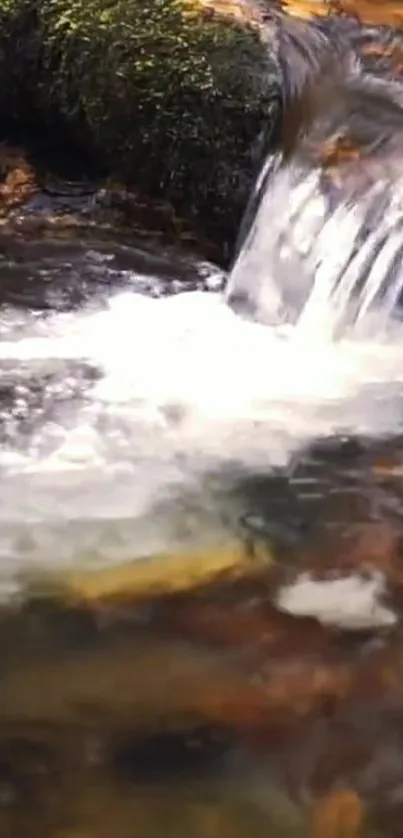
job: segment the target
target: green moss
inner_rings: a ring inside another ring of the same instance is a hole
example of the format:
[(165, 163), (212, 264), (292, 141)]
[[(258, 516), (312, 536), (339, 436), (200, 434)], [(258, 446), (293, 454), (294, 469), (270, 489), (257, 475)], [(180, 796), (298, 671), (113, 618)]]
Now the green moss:
[(139, 188), (150, 197), (164, 196), (185, 218), (202, 217), (205, 231), (219, 240), (233, 238), (253, 180), (252, 151), (256, 137), (267, 121), (273, 93), (271, 68), (266, 49), (255, 30), (216, 16), (209, 17), (190, 5), (190, 0), (0, 0), (0, 123), (14, 120), (42, 129), (57, 142), (66, 129), (69, 139), (82, 145), (105, 163), (113, 176)]
[(231, 234), (235, 229), (251, 183), (252, 143), (267, 118), (267, 109), (272, 97), (265, 49), (255, 31), (223, 19), (207, 17), (190, 9), (184, 0), (44, 0), (40, 5), (40, 23), (44, 48), (41, 98), (43, 109), (56, 108), (75, 129), (78, 135), (101, 153), (114, 174), (144, 189), (150, 194), (163, 195), (187, 215), (200, 215), (213, 226), (218, 223)]

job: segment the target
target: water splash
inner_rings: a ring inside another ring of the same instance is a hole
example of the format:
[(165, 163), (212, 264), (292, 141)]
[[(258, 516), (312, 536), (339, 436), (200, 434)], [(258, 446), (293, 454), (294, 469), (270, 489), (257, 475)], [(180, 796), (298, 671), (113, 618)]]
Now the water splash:
[(305, 167), (295, 161), (286, 168), (279, 166), (267, 184), (253, 224), (230, 277), (227, 296), (231, 305), (267, 324), (286, 323), (296, 324), (300, 338), (332, 339), (346, 333), (362, 336), (384, 337), (398, 319), (403, 287), (403, 178), (394, 179), (393, 184), (383, 177), (373, 183), (358, 197), (325, 181), (323, 171)]
[(394, 320), (401, 318), (403, 282), (401, 234), (403, 222), (403, 183), (401, 162), (403, 150), (403, 90), (401, 82), (386, 71), (379, 57), (370, 71), (364, 66), (366, 54), (372, 51), (377, 56), (394, 55), (390, 32), (368, 32), (347, 20), (303, 21), (276, 15), (277, 43), (283, 103), (280, 151), (267, 155), (243, 222), (240, 248), (228, 282), (227, 299), (237, 311), (267, 324), (287, 323), (296, 325), (295, 337), (302, 339), (334, 339), (344, 335), (385, 337), (394, 327)]
[[(401, 430), (403, 411), (402, 329), (399, 309), (403, 292), (402, 254), (403, 182), (400, 151), (403, 147), (402, 92), (392, 81), (369, 80), (336, 44), (328, 61), (329, 41), (322, 33), (288, 23), (283, 29), (282, 71), (285, 79), (284, 153), (267, 156), (242, 226), (237, 258), (223, 296), (219, 277), (202, 284), (170, 269), (168, 283), (135, 267), (127, 249), (120, 269), (113, 254), (95, 249), (60, 259), (41, 254), (21, 268), (34, 299), (16, 295), (13, 275), (11, 301), (0, 313), (0, 571), (7, 575), (36, 564), (105, 563), (194, 543), (206, 537), (227, 537), (235, 512), (223, 504), (215, 474), (224, 485), (229, 475), (269, 473), (277, 466), (287, 470), (295, 452), (322, 435), (388, 434)], [(336, 166), (331, 161), (343, 128), (351, 130)], [(74, 311), (68, 303), (68, 290), (75, 286)], [(233, 308), (244, 310), (250, 319), (238, 317)], [(6, 263), (6, 277), (16, 267)], [(0, 290), (4, 287), (0, 259)]]
[[(23, 315), (0, 344), (0, 386), (3, 408), (0, 418), (0, 555), (2, 570), (38, 563), (56, 562), (120, 560), (193, 540), (202, 532), (223, 535), (225, 528), (217, 498), (209, 487), (208, 474), (235, 466), (255, 472), (286, 464), (291, 454), (303, 443), (330, 431), (385, 432), (398, 426), (402, 412), (400, 395), (403, 379), (400, 345), (344, 341), (338, 344), (324, 343), (321, 352), (310, 342), (295, 343), (288, 329), (270, 328), (240, 319), (226, 304), (220, 292), (195, 291), (154, 299), (136, 291), (136, 276), (131, 291), (119, 291), (77, 312), (58, 312), (41, 319), (41, 330), (28, 313), (22, 330)], [(190, 513), (183, 498), (193, 498)]]

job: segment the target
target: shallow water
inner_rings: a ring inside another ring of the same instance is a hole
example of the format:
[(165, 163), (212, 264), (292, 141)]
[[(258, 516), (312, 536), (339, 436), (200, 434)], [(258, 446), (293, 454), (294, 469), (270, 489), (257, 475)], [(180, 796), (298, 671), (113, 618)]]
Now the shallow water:
[[(367, 820), (387, 836), (399, 834), (402, 726), (400, 713), (403, 467), (401, 334), (399, 324), (375, 337), (346, 336), (334, 344), (322, 330), (301, 333), (292, 323), (266, 326), (242, 319), (227, 306), (222, 292), (226, 279), (217, 267), (106, 241), (27, 240), (9, 235), (0, 241), (0, 769), (0, 833), (15, 838), (128, 838), (139, 831), (144, 838), (157, 838), (182, 831), (195, 838), (359, 835)], [(206, 579), (170, 593), (161, 567), (174, 553), (206, 564)], [(160, 553), (161, 587), (139, 596), (135, 573), (123, 574), (121, 565)], [(208, 559), (244, 550), (243, 574), (208, 576)], [(115, 567), (117, 575), (97, 587), (96, 569)]]
[(134, 250), (94, 244), (91, 248), (67, 244), (15, 245), (0, 260), (2, 303), (0, 334), (0, 533), (1, 572), (7, 591), (16, 573), (39, 566), (111, 562), (229, 536), (236, 530), (240, 510), (228, 499), (240, 475), (267, 474), (280, 467), (286, 473), (300, 452), (315, 439), (332, 435), (382, 436), (399, 432), (403, 408), (400, 334), (388, 342), (344, 340), (336, 344), (315, 335), (300, 337), (292, 326), (268, 327), (242, 320), (228, 308), (219, 290), (224, 278), (211, 267), (195, 265), (189, 275), (175, 277), (173, 264), (163, 277), (156, 276)]

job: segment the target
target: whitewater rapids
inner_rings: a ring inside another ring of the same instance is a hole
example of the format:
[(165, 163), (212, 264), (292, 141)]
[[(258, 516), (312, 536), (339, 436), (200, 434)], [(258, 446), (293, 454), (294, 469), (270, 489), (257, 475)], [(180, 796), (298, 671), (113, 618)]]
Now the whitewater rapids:
[(267, 327), (238, 317), (227, 305), (221, 291), (192, 291), (160, 297), (143, 293), (145, 277), (132, 271), (125, 289), (96, 296), (73, 311), (28, 310), (12, 305), (2, 305), (0, 339), (0, 566), (4, 589), (21, 571), (39, 566), (92, 563), (96, 565), (196, 543), (199, 539), (226, 537), (229, 525), (217, 499), (217, 475), (228, 481), (231, 471), (268, 472), (275, 466), (286, 466), (295, 451), (318, 435), (385, 432), (398, 430), (402, 415), (402, 346), (395, 334), (394, 341), (326, 341), (321, 332), (302, 339), (293, 325)]

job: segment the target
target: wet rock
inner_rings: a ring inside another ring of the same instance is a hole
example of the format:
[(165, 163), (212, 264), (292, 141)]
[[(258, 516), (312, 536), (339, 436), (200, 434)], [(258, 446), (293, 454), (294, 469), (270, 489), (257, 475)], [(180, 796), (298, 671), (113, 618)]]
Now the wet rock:
[[(115, 190), (112, 207), (116, 213), (152, 214), (152, 223), (180, 238), (198, 240), (207, 234), (226, 259), (261, 158), (256, 159), (256, 137), (272, 123), (277, 109), (277, 86), (267, 46), (263, 41), (259, 5), (252, 0), (237, 0), (233, 3), (183, 0), (149, 0), (148, 6), (138, 0), (122, 0), (112, 8), (105, 0), (86, 2), (3, 0), (0, 4), (1, 37), (0, 49), (4, 96), (0, 96), (0, 119), (3, 123), (3, 137), (16, 132), (37, 144), (41, 133), (50, 156), (57, 145), (82, 151), (97, 171), (110, 174), (115, 182), (136, 188), (144, 198), (135, 200), (124, 194), (124, 187)], [(21, 191), (22, 183), (15, 183), (15, 172), (7, 186), (8, 192)], [(105, 201), (101, 190), (98, 197), (98, 210)]]
[(54, 581), (64, 588), (66, 597), (83, 599), (87, 602), (104, 602), (144, 600), (148, 597), (188, 591), (210, 583), (215, 579), (242, 576), (253, 576), (260, 573), (270, 566), (272, 559), (268, 550), (251, 556), (242, 544), (234, 542), (202, 550), (173, 555), (145, 557), (120, 566), (86, 572), (72, 572), (59, 577), (55, 576)]
[(245, 20), (237, 21), (231, 16), (204, 9), (203, 4), (165, 0), (150, 0), (148, 6), (135, 0), (126, 0), (112, 7), (103, 0), (82, 4), (56, 0), (39, 8), (44, 49), (42, 100), (44, 111), (55, 108), (85, 143), (90, 143), (115, 175), (134, 184), (150, 195), (161, 195), (187, 217), (202, 216), (206, 227), (212, 231), (219, 225), (221, 239), (235, 231), (254, 175), (252, 148), (257, 134), (270, 118), (274, 88), (266, 47), (261, 43), (258, 29)]
[(28, 162), (24, 153), (21, 149), (11, 147), (3, 143), (0, 147), (0, 212), (2, 216), (16, 206), (30, 199), (36, 191), (37, 185), (35, 173), (34, 169)]
[(316, 838), (353, 838), (362, 834), (362, 829), (364, 818), (364, 808), (358, 796), (354, 791), (347, 789), (337, 791), (318, 801), (313, 809), (311, 823), (312, 835)]
[(387, 629), (401, 618), (403, 597), (402, 554), (402, 520), (403, 498), (401, 478), (402, 445), (399, 439), (358, 440), (334, 438), (332, 442), (324, 439), (296, 455), (283, 472), (239, 477), (230, 492), (240, 509), (240, 529), (244, 538), (252, 544), (268, 544), (275, 558), (267, 593), (279, 607), (290, 606), (294, 614), (315, 616), (335, 624), (337, 611), (342, 625), (352, 628), (352, 622), (364, 629), (364, 625)]
[[(402, 736), (402, 648), (400, 628), (377, 644), (348, 632), (331, 631), (316, 620), (278, 613), (268, 599), (268, 571), (263, 567), (251, 574), (241, 562), (240, 573), (227, 572), (173, 587), (162, 592), (145, 583), (139, 599), (133, 582), (96, 576), (91, 597), (90, 580), (68, 596), (62, 587), (58, 594), (40, 587), (0, 610), (0, 825), (14, 837), (46, 835), (41, 818), (49, 817), (52, 824), (63, 824), (67, 808), (78, 831), (96, 824), (95, 835), (120, 835), (119, 806), (111, 808), (100, 832), (100, 800), (113, 789), (125, 811), (127, 825), (136, 822), (138, 788), (143, 796), (144, 835), (161, 834), (153, 821), (152, 788), (185, 806), (184, 796), (220, 775), (219, 797), (222, 802), (237, 775), (240, 783), (236, 801), (249, 800), (248, 821), (231, 826), (231, 835), (253, 835), (255, 818), (257, 834), (281, 834), (335, 838), (372, 834), (373, 824), (388, 824), (385, 835), (397, 836)], [(222, 823), (216, 797), (210, 810), (205, 799), (198, 811), (203, 820), (186, 833), (204, 837), (215, 834), (202, 818)], [(15, 819), (22, 811), (31, 812), (31, 831), (18, 833)], [(124, 790), (130, 791), (133, 808), (125, 809)]]
[(381, 3), (376, 0), (283, 0), (283, 5), (287, 12), (298, 17), (311, 19), (315, 16), (322, 17), (345, 15), (351, 16), (364, 24), (371, 24), (398, 27), (403, 24), (403, 10), (400, 0), (385, 0)]
[[(179, 216), (169, 201), (143, 194), (138, 190), (105, 177), (96, 177), (91, 181), (87, 179), (68, 180), (64, 175), (60, 153), (55, 161), (49, 157), (46, 146), (31, 147), (28, 136), (25, 148), (6, 143), (0, 144), (0, 231), (3, 236), (12, 235), (31, 239), (35, 237), (71, 240), (113, 238), (115, 242), (127, 242), (154, 253), (170, 250), (177, 264), (187, 258), (200, 260), (200, 275), (212, 281), (205, 284), (209, 291), (223, 287), (224, 273), (214, 262), (208, 263), (207, 258), (219, 264), (223, 256), (222, 248), (204, 235), (200, 223)], [(80, 173), (76, 162), (76, 175)]]

